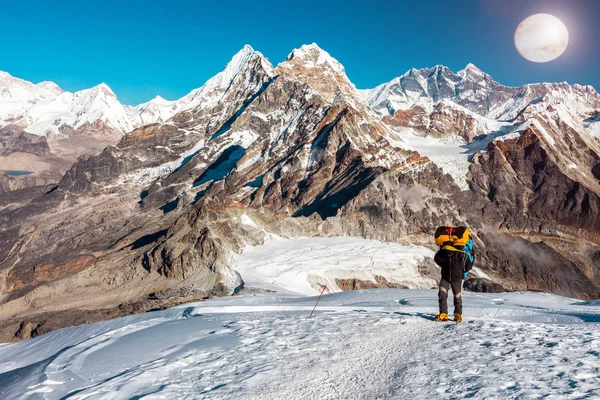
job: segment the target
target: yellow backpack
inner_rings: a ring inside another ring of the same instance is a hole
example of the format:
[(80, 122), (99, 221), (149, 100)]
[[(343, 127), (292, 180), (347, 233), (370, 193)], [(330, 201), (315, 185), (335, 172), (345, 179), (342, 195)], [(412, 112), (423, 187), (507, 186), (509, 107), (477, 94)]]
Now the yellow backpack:
[(450, 245), (461, 248), (467, 244), (471, 238), (471, 234), (468, 228), (464, 227), (454, 227), (440, 226), (435, 233), (435, 243), (439, 246)]

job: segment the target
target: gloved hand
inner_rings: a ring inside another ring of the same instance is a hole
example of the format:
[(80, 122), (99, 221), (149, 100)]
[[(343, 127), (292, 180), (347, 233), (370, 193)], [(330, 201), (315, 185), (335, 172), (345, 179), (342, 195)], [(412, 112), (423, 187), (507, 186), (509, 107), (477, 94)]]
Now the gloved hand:
[(467, 278), (469, 274), (468, 270), (467, 272), (464, 272), (463, 279), (467, 279)]

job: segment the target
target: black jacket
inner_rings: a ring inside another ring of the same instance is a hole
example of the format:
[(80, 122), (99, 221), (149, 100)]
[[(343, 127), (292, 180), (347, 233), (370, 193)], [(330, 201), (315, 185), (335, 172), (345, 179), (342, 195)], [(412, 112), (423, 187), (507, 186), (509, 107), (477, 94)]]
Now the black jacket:
[(461, 251), (457, 251), (441, 248), (435, 255), (434, 260), (437, 265), (441, 267), (442, 277), (444, 280), (451, 283), (463, 280), (464, 274), (472, 269), (473, 265), (473, 260), (471, 260), (467, 254)]

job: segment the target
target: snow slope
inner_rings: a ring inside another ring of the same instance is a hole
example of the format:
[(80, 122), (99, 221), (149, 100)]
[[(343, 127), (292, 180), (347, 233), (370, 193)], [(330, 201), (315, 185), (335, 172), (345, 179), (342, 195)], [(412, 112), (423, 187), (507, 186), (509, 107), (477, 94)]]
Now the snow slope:
[(535, 123), (535, 120), (530, 120), (516, 128), (504, 127), (492, 132), (480, 139), (467, 143), (463, 138), (455, 136), (447, 138), (434, 138), (430, 136), (424, 136), (418, 135), (410, 128), (399, 129), (399, 133), (408, 147), (427, 157), (446, 173), (451, 175), (458, 186), (463, 190), (469, 190), (466, 177), (471, 165), (471, 159), (476, 152), (486, 150), (490, 142), (497, 140), (504, 140), (520, 136), (525, 128)]
[(520, 293), (502, 294), (465, 294), (466, 324), (432, 322), (437, 304), (435, 290), (386, 289), (330, 294), (322, 299), (315, 317), (307, 319), (316, 298), (261, 294), (224, 298), (53, 332), (28, 341), (0, 346), (0, 397), (10, 399), (140, 399), (211, 398), (266, 399), (481, 398), (597, 398), (600, 394), (600, 303), (578, 301), (545, 294)]

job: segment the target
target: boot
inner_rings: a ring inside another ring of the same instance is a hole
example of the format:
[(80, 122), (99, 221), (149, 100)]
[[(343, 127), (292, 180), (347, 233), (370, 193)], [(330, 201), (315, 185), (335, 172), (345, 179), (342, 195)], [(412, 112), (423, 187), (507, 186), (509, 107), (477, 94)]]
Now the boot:
[(454, 321), (458, 323), (463, 322), (462, 315), (460, 314), (455, 313), (454, 316)]
[(448, 321), (448, 314), (444, 313), (441, 313), (435, 317), (435, 321), (439, 322), (443, 322)]

